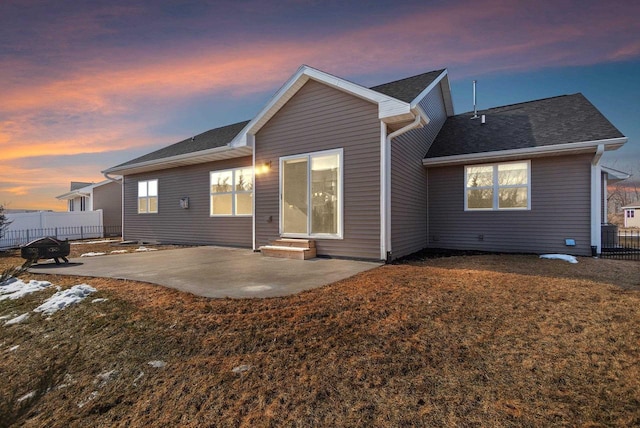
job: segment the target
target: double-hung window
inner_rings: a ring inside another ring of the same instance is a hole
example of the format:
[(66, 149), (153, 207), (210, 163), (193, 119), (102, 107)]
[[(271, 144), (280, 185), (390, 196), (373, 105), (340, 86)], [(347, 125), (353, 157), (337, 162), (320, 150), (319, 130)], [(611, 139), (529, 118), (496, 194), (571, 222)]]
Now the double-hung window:
[(153, 213), (158, 213), (158, 179), (153, 180), (138, 181), (138, 214)]
[(280, 230), (282, 235), (293, 237), (305, 237), (342, 238), (342, 149), (338, 149), (307, 154), (284, 157), (280, 159), (280, 189), (281, 193)]
[(465, 211), (486, 210), (530, 210), (531, 189), (530, 176), (531, 165), (529, 161), (465, 166)]
[(248, 216), (252, 215), (253, 181), (253, 173), (252, 168), (237, 168), (225, 170), (215, 171), (210, 173), (210, 216)]

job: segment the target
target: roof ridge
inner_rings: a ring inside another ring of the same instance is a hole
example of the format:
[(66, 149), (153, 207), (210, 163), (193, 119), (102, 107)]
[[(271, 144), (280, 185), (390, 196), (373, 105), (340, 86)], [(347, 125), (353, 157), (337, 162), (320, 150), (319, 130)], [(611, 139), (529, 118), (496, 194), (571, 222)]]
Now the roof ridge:
[[(566, 97), (581, 96), (586, 99), (582, 93), (578, 92), (573, 94), (565, 94), (553, 96), (532, 100), (516, 103), (509, 104), (498, 106), (493, 107), (485, 109), (479, 109), (477, 113), (482, 113), (494, 111), (498, 110), (503, 111), (508, 111), (512, 109), (518, 108), (525, 105), (545, 101)], [(456, 116), (462, 116), (473, 113), (473, 111), (469, 111), (457, 114)]]
[(369, 87), (369, 89), (371, 89), (375, 90), (376, 87), (384, 86), (389, 84), (396, 83), (406, 80), (412, 79), (417, 77), (420, 76), (437, 72), (440, 74), (445, 71), (445, 67), (441, 69), (433, 70), (425, 72), (395, 80), (386, 82)]

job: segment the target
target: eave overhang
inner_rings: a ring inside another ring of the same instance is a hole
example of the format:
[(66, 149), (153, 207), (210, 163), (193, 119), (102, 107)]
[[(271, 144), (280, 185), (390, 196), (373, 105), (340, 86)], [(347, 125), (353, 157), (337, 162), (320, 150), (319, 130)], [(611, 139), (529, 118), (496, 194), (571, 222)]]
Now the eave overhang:
[(104, 174), (128, 175), (158, 170), (216, 161), (252, 155), (252, 146), (242, 147), (231, 147), (229, 144), (224, 146), (160, 159), (159, 159), (127, 165), (112, 167), (101, 172)]
[(611, 182), (618, 181), (622, 181), (627, 179), (631, 177), (631, 174), (611, 168), (603, 166), (601, 166), (601, 170), (602, 172), (607, 174), (608, 176), (608, 181)]
[(80, 197), (89, 197), (90, 193), (86, 192), (82, 192), (77, 190), (75, 190), (63, 194), (55, 197), (57, 198), (55, 199), (62, 200), (69, 200)]
[(423, 159), (422, 164), (427, 167), (432, 167), (456, 165), (477, 162), (505, 161), (526, 158), (543, 157), (587, 153), (595, 153), (599, 145), (603, 145), (606, 151), (616, 150), (626, 143), (628, 139), (627, 137), (619, 137), (619, 138), (569, 143), (546, 146), (540, 146), (521, 149), (515, 149), (475, 153), (428, 158)]

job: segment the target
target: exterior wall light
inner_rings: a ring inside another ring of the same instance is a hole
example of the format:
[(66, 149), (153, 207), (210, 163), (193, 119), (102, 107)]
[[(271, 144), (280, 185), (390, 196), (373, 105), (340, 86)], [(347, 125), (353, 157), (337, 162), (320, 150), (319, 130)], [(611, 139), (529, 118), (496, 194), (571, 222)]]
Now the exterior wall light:
[(268, 162), (265, 162), (261, 165), (257, 165), (255, 169), (255, 174), (257, 175), (264, 174), (268, 173), (271, 169), (272, 162), (270, 161), (266, 161)]

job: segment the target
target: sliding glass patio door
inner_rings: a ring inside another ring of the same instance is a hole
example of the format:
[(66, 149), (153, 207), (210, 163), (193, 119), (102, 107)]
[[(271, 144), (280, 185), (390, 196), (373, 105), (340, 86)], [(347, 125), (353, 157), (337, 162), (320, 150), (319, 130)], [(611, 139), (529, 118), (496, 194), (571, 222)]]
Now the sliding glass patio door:
[(288, 157), (281, 159), (281, 233), (285, 236), (340, 238), (342, 234), (341, 228), (342, 192), (342, 150), (332, 150), (328, 151)]

